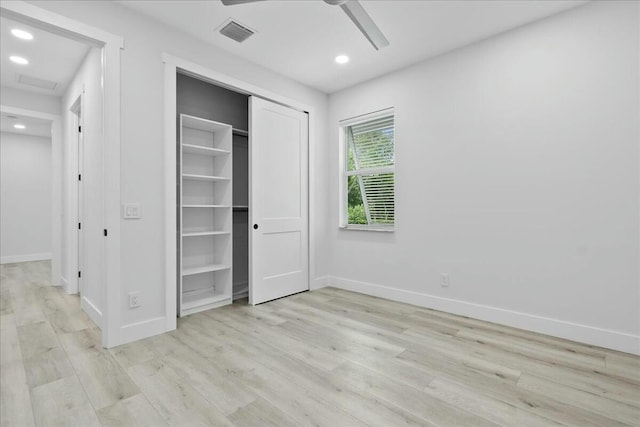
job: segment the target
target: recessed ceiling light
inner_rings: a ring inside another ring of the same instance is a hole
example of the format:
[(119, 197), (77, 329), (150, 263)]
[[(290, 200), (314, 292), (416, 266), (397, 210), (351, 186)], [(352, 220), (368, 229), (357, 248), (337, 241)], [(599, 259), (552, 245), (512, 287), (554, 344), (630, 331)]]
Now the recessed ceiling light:
[(18, 129), (22, 129), (21, 130), (26, 128), (26, 126), (22, 124), (14, 124), (14, 128)]
[(30, 33), (26, 31), (19, 29), (12, 29), (11, 32), (15, 37), (25, 40), (32, 40), (34, 36)]
[(346, 55), (339, 55), (335, 57), (335, 62), (339, 64), (345, 64), (349, 62), (350, 58)]
[(29, 64), (29, 61), (25, 58), (18, 56), (10, 56), (10, 58), (9, 59), (16, 64), (25, 65)]

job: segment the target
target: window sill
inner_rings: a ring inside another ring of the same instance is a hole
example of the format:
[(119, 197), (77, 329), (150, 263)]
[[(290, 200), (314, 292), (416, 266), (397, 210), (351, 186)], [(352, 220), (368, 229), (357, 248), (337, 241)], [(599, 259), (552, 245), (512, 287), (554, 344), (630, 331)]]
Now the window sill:
[(383, 232), (390, 233), (395, 231), (395, 228), (391, 226), (390, 227), (380, 226), (353, 225), (341, 225), (338, 229), (345, 230), (364, 231)]

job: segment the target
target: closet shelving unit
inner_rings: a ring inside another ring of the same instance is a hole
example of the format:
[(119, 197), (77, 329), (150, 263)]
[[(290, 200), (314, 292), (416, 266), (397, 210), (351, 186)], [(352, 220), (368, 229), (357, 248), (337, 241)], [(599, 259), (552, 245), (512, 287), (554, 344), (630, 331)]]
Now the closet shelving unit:
[(233, 263), (232, 249), (232, 208), (232, 141), (233, 129), (229, 125), (184, 114), (180, 114), (180, 227), (178, 311), (180, 316), (186, 315), (231, 303), (233, 292), (232, 267)]

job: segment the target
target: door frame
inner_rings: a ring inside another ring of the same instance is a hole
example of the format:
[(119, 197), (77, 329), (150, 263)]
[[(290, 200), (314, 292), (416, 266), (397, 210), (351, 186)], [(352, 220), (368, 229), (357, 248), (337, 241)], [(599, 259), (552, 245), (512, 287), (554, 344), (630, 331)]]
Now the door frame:
[(69, 285), (67, 289), (67, 293), (81, 295), (81, 279), (76, 272), (82, 271), (82, 229), (79, 230), (77, 224), (82, 222), (82, 186), (78, 179), (78, 175), (84, 173), (82, 169), (83, 156), (81, 144), (81, 133), (77, 131), (77, 127), (82, 125), (82, 114), (84, 114), (83, 99), (84, 101), (84, 90), (76, 99), (68, 110), (71, 114), (69, 120), (73, 122), (69, 127), (74, 132), (68, 138), (66, 142), (70, 146), (68, 160), (70, 165), (73, 169), (69, 170), (67, 180), (69, 198), (67, 202), (68, 219), (67, 226), (69, 233), (67, 237), (68, 245), (67, 244), (68, 258)]
[(52, 224), (51, 247), (51, 282), (53, 286), (64, 286), (65, 291), (68, 285), (67, 279), (62, 277), (62, 239), (65, 237), (61, 235), (62, 225), (62, 215), (63, 211), (62, 200), (62, 185), (63, 181), (62, 160), (62, 116), (57, 114), (53, 114), (6, 105), (0, 105), (0, 112), (3, 113), (29, 117), (51, 121), (51, 125), (52, 183), (51, 226)]
[(120, 91), (120, 52), (124, 47), (124, 39), (95, 27), (22, 1), (11, 1), (0, 4), (0, 15), (15, 20), (29, 24), (41, 29), (91, 44), (102, 49), (103, 107), (103, 124), (102, 143), (103, 147), (104, 227), (108, 232), (108, 237), (104, 241), (104, 265), (102, 281), (104, 285), (101, 332), (103, 346), (109, 348), (122, 343), (121, 317), (120, 243)]
[(315, 186), (314, 150), (315, 144), (316, 112), (314, 107), (263, 88), (164, 52), (161, 59), (165, 65), (164, 100), (165, 114), (164, 120), (165, 156), (165, 298), (166, 331), (175, 330), (177, 325), (177, 310), (176, 279), (177, 275), (176, 192), (176, 122), (177, 106), (176, 102), (177, 74), (179, 72), (243, 94), (252, 95), (307, 113), (309, 122), (308, 179), (308, 200), (309, 214), (308, 223), (309, 245), (309, 289), (313, 288), (313, 278), (315, 274), (315, 236), (312, 232), (315, 224), (314, 212), (315, 202), (312, 190)]

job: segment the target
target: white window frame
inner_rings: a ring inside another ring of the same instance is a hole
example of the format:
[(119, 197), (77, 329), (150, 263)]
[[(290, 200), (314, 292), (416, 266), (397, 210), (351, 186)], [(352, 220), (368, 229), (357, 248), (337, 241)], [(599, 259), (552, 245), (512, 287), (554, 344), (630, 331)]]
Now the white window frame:
[[(355, 230), (385, 232), (391, 232), (395, 231), (395, 214), (394, 217), (394, 224), (348, 224), (348, 200), (347, 181), (349, 176), (363, 173), (348, 172), (348, 141), (346, 133), (348, 128), (352, 125), (384, 117), (393, 116), (395, 121), (395, 111), (393, 107), (339, 121), (339, 144), (340, 150), (339, 161), (340, 165), (339, 192), (340, 200), (339, 207), (340, 211), (339, 216), (340, 219), (339, 228), (346, 230)], [(396, 198), (395, 177), (395, 164), (390, 167), (368, 169), (366, 173), (387, 173), (392, 172), (394, 175), (394, 203)], [(395, 151), (395, 139), (394, 141), (394, 153)]]

